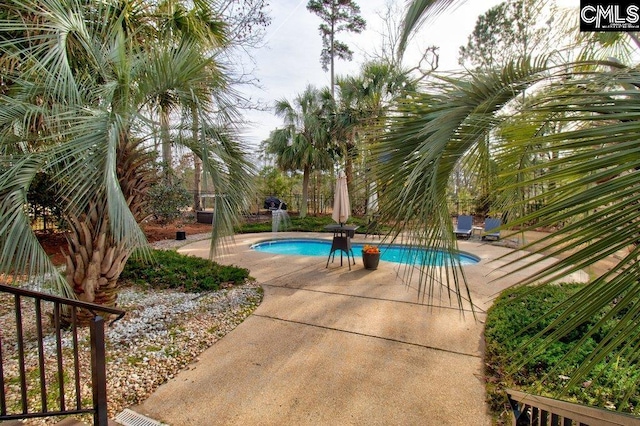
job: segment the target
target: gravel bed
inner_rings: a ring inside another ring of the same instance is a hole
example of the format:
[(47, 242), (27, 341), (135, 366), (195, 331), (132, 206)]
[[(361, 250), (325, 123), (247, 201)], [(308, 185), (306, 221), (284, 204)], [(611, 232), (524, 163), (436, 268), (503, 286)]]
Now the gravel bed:
[[(131, 287), (121, 289), (118, 298), (118, 305), (127, 312), (124, 318), (106, 328), (107, 380), (109, 417), (113, 418), (125, 408), (138, 404), (148, 397), (155, 389), (195, 361), (200, 354), (237, 326), (255, 310), (262, 298), (262, 290), (255, 282), (207, 293), (188, 293), (172, 290), (153, 290)], [(0, 336), (2, 340), (2, 356), (4, 360), (4, 376), (9, 392), (8, 407), (19, 406), (18, 378), (17, 348), (15, 334), (15, 318), (13, 296), (3, 293), (0, 297)], [(40, 407), (38, 388), (38, 361), (34, 303), (30, 301), (23, 301), (23, 326), (26, 339), (27, 376), (34, 389), (30, 389), (29, 398), (31, 406)], [(81, 376), (83, 381), (82, 398), (90, 401), (91, 395), (90, 380), (90, 355), (88, 329), (79, 330)], [(44, 319), (45, 335), (44, 339), (46, 374), (55, 384), (56, 365), (54, 331), (48, 320)], [(65, 366), (71, 377), (65, 379), (67, 387), (66, 397), (69, 404), (76, 400), (73, 385), (72, 335), (70, 331), (63, 331), (63, 349)], [(198, 239), (195, 234), (190, 240), (160, 242), (153, 247), (171, 249)], [(58, 419), (32, 419), (26, 424), (54, 424)], [(42, 312), (51, 312), (51, 305), (44, 304)]]

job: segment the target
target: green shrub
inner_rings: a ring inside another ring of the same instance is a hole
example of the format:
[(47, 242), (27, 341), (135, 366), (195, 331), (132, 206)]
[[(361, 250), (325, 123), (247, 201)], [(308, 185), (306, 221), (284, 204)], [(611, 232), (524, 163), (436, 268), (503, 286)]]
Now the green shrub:
[[(627, 362), (621, 354), (616, 354), (610, 359), (599, 364), (582, 386), (566, 389), (567, 381), (576, 367), (583, 362), (599, 342), (604, 330), (599, 330), (588, 339), (568, 358), (560, 362), (605, 312), (602, 312), (551, 346), (548, 350), (516, 368), (515, 363), (524, 342), (528, 341), (550, 324), (553, 318), (548, 318), (531, 326), (535, 321), (582, 288), (584, 284), (565, 284), (561, 285), (546, 285), (534, 288), (524, 287), (505, 290), (497, 299), (487, 315), (485, 334), (486, 343), (485, 360), (489, 406), (496, 414), (505, 411), (504, 387), (512, 387), (532, 393), (555, 397), (564, 392), (563, 398), (583, 404), (607, 408), (620, 407), (627, 412), (640, 414), (640, 393), (636, 390), (626, 404), (623, 399), (625, 389), (630, 389), (629, 384), (637, 383), (640, 378), (640, 374), (636, 364)], [(610, 329), (616, 323), (613, 318), (605, 327)]]
[(59, 187), (49, 174), (39, 172), (35, 174), (28, 191), (27, 195), (29, 214), (36, 220), (42, 216), (49, 215), (51, 222), (50, 227), (54, 228), (62, 223), (62, 209), (61, 202), (57, 194)]
[(185, 187), (183, 182), (176, 178), (172, 179), (163, 179), (151, 187), (148, 192), (149, 204), (150, 212), (161, 222), (168, 223), (173, 221), (182, 216), (182, 210), (189, 206), (192, 201), (192, 197)]
[[(291, 222), (286, 231), (299, 232), (325, 232), (325, 225), (336, 224), (330, 215), (319, 215), (317, 216), (309, 216), (302, 218), (295, 216), (291, 217)], [(269, 221), (258, 223), (245, 223), (235, 229), (235, 232), (240, 233), (272, 232), (272, 227), (270, 219)], [(357, 233), (366, 233), (367, 219), (356, 217), (351, 217), (348, 221), (349, 225), (358, 225)]]
[(250, 277), (247, 269), (234, 266), (221, 265), (209, 260), (195, 257), (182, 255), (174, 251), (152, 250), (153, 260), (148, 262), (137, 256), (132, 256), (128, 261), (121, 275), (121, 279), (140, 285), (146, 285), (156, 288), (172, 288), (195, 292), (217, 290), (224, 283), (242, 284)]

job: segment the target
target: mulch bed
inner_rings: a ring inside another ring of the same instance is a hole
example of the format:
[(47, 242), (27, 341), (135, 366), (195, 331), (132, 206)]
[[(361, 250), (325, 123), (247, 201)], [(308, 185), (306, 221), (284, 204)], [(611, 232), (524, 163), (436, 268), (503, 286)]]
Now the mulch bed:
[[(189, 235), (211, 232), (211, 225), (193, 222), (186, 223), (179, 226), (173, 224), (165, 225), (152, 222), (147, 222), (141, 226), (149, 242), (152, 243), (163, 240), (172, 240), (176, 238), (176, 231), (184, 231)], [(63, 252), (66, 251), (67, 245), (66, 239), (63, 232), (49, 231), (44, 232), (35, 232), (40, 243), (55, 265), (65, 265), (65, 258)]]

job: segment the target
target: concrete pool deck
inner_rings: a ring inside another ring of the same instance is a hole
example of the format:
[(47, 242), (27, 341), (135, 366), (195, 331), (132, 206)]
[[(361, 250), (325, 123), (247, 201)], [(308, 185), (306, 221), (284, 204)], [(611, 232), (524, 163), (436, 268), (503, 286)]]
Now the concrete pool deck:
[[(460, 241), (459, 248), (481, 258), (478, 264), (464, 267), (476, 314), (475, 321), (469, 302), (461, 312), (454, 301), (450, 305), (447, 291), (436, 289), (435, 299), (422, 301), (417, 297), (418, 275), (406, 277), (402, 266), (381, 261), (377, 270), (365, 270), (358, 254), (351, 270), (337, 259), (326, 268), (326, 258), (269, 254), (250, 250), (250, 244), (275, 237), (271, 234), (239, 234), (218, 262), (246, 267), (265, 290), (263, 302), (250, 317), (201, 355), (195, 363), (162, 386), (134, 411), (171, 425), (315, 425), (319, 424), (348, 425), (489, 425), (491, 421), (486, 409), (482, 361), (485, 312), (499, 292), (531, 272), (521, 271), (499, 280), (507, 271), (513, 271), (518, 265), (506, 266), (507, 260), (495, 260), (509, 253), (510, 249), (478, 240)], [(209, 239), (183, 246), (181, 253), (208, 258)], [(331, 239), (327, 233), (278, 233), (277, 238), (304, 237)], [(357, 235), (354, 242), (380, 242)], [(586, 280), (586, 274), (575, 273), (571, 279)]]

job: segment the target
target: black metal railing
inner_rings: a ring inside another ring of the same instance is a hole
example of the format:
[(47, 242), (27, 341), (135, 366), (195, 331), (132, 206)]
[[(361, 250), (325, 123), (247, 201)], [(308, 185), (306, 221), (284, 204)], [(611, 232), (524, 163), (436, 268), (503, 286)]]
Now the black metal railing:
[[(4, 321), (0, 333), (0, 421), (41, 417), (89, 414), (93, 416), (93, 425), (106, 426), (108, 422), (104, 319), (104, 315), (115, 315), (113, 322), (123, 317), (125, 312), (121, 310), (0, 284), (0, 292), (14, 295), (15, 325), (10, 324), (11, 320)], [(89, 378), (81, 375), (81, 363), (87, 356), (88, 349), (81, 351), (79, 343), (79, 312), (90, 313), (89, 325), (90, 363), (92, 396), (91, 401), (82, 395), (82, 388)], [(27, 307), (31, 300), (33, 304), (33, 311)], [(49, 324), (42, 320), (50, 317)]]
[(640, 419), (626, 414), (606, 410), (530, 394), (516, 390), (506, 389), (507, 394), (513, 415), (513, 425), (518, 426), (540, 425), (563, 426), (584, 426), (588, 425), (597, 426), (621, 425), (630, 426), (640, 426)]

